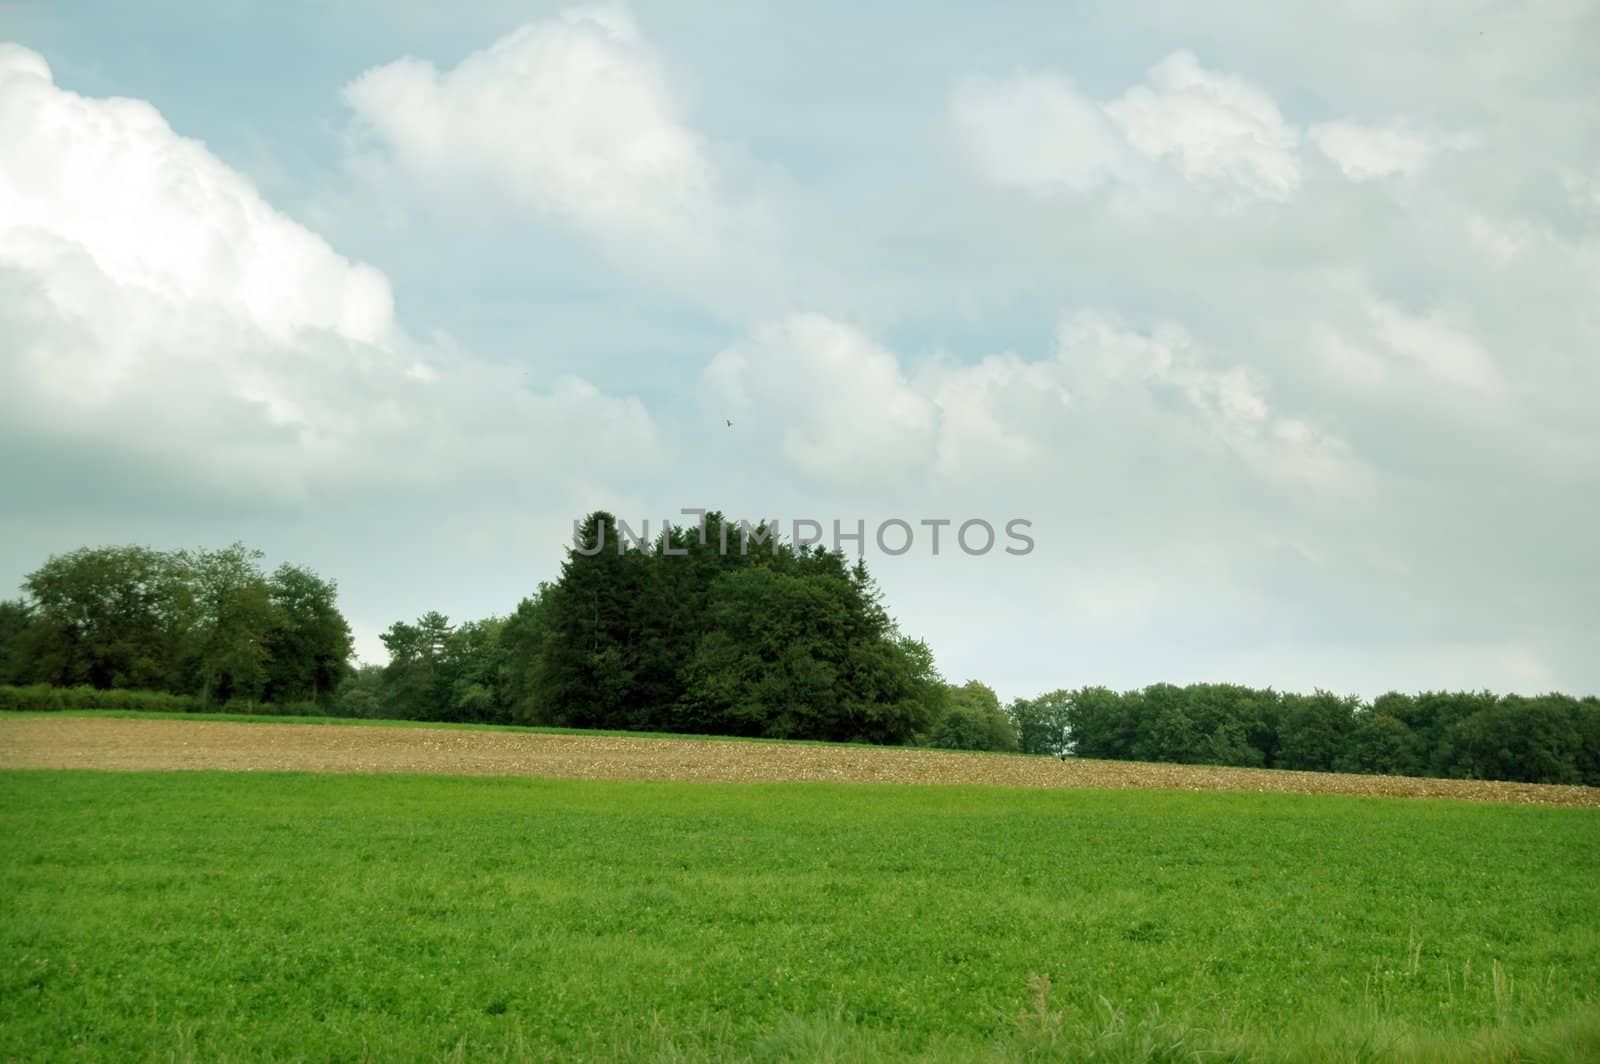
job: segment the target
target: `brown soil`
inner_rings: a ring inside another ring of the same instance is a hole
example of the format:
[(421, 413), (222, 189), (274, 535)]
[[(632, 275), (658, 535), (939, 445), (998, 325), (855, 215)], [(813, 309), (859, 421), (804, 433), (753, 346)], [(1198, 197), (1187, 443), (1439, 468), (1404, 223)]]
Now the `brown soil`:
[(565, 735), (447, 729), (62, 717), (0, 717), (0, 769), (199, 770), (417, 773), (607, 779), (717, 781), (814, 781), (989, 785), (1064, 788), (1140, 788), (1430, 797), (1555, 805), (1600, 806), (1600, 788), (1370, 776), (952, 753), (909, 749)]

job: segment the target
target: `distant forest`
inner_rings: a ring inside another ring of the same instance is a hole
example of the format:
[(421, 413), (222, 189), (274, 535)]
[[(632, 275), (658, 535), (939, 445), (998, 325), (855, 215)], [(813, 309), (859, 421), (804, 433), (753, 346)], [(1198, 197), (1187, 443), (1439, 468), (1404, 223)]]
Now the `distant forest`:
[(21, 600), (0, 602), (0, 709), (102, 708), (289, 713), (860, 742), (1112, 759), (1600, 785), (1600, 699), (1553, 694), (1528, 697), (1473, 693), (1386, 694), (1369, 703), (1320, 691), (1308, 696), (1220, 684), (1156, 685), (1124, 694), (1093, 686), (1002, 703), (982, 682), (951, 684), (938, 674), (930, 649), (895, 626), (864, 563), (831, 551), (781, 542), (775, 528), (706, 515), (703, 528), (672, 529), (641, 545), (618, 540), (614, 518), (603, 511), (589, 515), (555, 582), (542, 584), (508, 615), (454, 624), (437, 611), (393, 624), (382, 636), (390, 663), (353, 667), (351, 631), (336, 604), (336, 584), (298, 565), (263, 571), (260, 554), (239, 544), (220, 550), (160, 552), (141, 547), (86, 548), (51, 558), (23, 581)]

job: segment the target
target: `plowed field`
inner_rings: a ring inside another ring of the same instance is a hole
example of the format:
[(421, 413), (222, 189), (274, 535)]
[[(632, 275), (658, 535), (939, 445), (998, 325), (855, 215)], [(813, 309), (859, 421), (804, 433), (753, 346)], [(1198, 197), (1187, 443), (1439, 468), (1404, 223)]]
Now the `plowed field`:
[(544, 734), (511, 731), (61, 717), (0, 717), (0, 769), (199, 770), (412, 773), (612, 779), (744, 782), (818, 781), (933, 784), (974, 784), (1044, 788), (1126, 788), (1276, 792), (1449, 798), (1554, 805), (1600, 806), (1600, 788), (1354, 775), (956, 753), (912, 749)]

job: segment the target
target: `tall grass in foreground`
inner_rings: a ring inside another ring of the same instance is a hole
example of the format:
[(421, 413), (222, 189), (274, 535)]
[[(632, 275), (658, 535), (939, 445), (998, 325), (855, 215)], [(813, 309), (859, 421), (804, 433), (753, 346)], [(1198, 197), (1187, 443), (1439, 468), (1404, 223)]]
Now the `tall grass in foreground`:
[(1594, 810), (1301, 796), (808, 785), (711, 785), (411, 777), (0, 772), (0, 1059), (437, 1059), (515, 1061), (573, 1057), (666, 1060), (1593, 1060), (1600, 1054), (1600, 818)]

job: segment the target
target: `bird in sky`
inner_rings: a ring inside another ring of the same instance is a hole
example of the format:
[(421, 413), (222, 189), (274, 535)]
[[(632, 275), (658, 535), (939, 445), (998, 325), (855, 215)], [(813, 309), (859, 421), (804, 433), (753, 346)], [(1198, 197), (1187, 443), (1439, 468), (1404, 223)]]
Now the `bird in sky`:
[(732, 421), (725, 418), (725, 423), (727, 427), (732, 428)]

